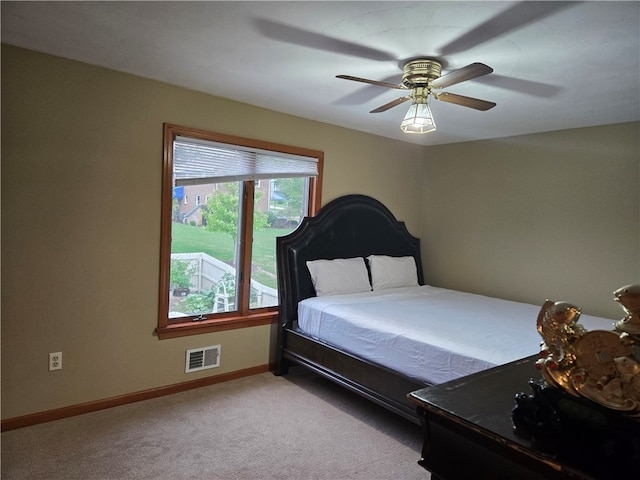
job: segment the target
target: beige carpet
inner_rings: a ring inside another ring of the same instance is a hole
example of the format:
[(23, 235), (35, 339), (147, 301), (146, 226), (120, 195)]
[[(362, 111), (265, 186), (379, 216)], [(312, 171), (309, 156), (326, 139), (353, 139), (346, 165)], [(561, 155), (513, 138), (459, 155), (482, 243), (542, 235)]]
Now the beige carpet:
[(267, 373), (152, 400), (2, 433), (2, 479), (88, 480), (93, 479), (214, 479), (237, 480), (266, 479), (361, 479), (426, 480), (430, 475), (416, 463), (420, 456), (421, 432), (419, 427), (297, 366), (284, 378)]

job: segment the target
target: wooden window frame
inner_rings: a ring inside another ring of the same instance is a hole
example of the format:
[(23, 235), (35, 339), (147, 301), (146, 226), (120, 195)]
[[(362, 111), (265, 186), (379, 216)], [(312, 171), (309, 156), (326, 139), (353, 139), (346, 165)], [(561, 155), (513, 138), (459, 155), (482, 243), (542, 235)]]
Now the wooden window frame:
[[(239, 311), (216, 315), (214, 319), (203, 316), (199, 320), (189, 316), (184, 322), (173, 321), (169, 322), (168, 312), (169, 282), (171, 245), (173, 174), (173, 145), (177, 136), (185, 137), (288, 154), (317, 158), (318, 162), (318, 176), (309, 180), (308, 216), (313, 216), (321, 206), (322, 177), (324, 153), (320, 151), (195, 129), (164, 123), (161, 222), (160, 275), (157, 336), (162, 339), (270, 324), (277, 321), (279, 314), (279, 306), (256, 309), (250, 309), (242, 304)], [(241, 247), (242, 271), (246, 273), (251, 271), (251, 234), (243, 221)], [(249, 298), (250, 281), (243, 281), (239, 293), (239, 298)], [(253, 182), (244, 182), (246, 187), (243, 193), (245, 199), (253, 195)], [(247, 218), (247, 205), (252, 202), (243, 201), (243, 218)], [(251, 275), (243, 275), (248, 279)]]

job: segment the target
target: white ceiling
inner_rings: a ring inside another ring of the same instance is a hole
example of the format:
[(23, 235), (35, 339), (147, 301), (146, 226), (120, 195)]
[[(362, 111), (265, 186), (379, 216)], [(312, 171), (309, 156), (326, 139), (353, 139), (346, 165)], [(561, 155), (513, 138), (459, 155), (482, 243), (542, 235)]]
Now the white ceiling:
[[(2, 42), (157, 80), (289, 114), (413, 143), (431, 145), (640, 120), (640, 2), (450, 2), (272, 2), (268, 1), (250, 2), (1, 2)], [(404, 94), (400, 91), (336, 78), (338, 73), (399, 84), (403, 61), (420, 56), (441, 58), (446, 73), (476, 61), (493, 67), (495, 73), (444, 89), (450, 92), (496, 102), (496, 108), (483, 112), (443, 102), (433, 102), (432, 108), (438, 131), (421, 135), (401, 133), (399, 126), (409, 103), (373, 115), (367, 112)]]

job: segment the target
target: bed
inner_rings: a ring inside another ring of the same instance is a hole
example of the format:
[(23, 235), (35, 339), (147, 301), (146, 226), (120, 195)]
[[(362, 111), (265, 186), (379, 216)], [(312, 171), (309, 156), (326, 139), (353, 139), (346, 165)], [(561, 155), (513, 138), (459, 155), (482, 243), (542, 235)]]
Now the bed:
[[(535, 354), (539, 351), (540, 338), (536, 329), (536, 317), (541, 307), (425, 285), (419, 241), (384, 205), (372, 197), (354, 194), (341, 197), (329, 202), (313, 217), (306, 217), (295, 231), (276, 240), (280, 318), (277, 335), (275, 375), (285, 375), (291, 365), (302, 365), (414, 422), (419, 422), (415, 409), (405, 396), (410, 392)], [(611, 320), (582, 316), (580, 321), (587, 329), (598, 328), (611, 329)]]

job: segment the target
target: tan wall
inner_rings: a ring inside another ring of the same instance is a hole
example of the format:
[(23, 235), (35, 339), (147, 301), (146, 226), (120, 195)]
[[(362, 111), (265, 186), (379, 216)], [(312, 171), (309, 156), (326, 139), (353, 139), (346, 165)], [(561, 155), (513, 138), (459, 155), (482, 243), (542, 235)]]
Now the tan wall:
[[(272, 327), (267, 326), (159, 341), (153, 334), (156, 325), (159, 265), (160, 204), (163, 122), (325, 151), (324, 203), (345, 193), (370, 194), (388, 205), (416, 236), (419, 232), (422, 155), (419, 147), (289, 116), (140, 78), (3, 45), (2, 60), (2, 419), (11, 418), (267, 364), (272, 346)], [(184, 371), (185, 349), (222, 344), (221, 368), (186, 375)], [(48, 352), (63, 351), (63, 370), (48, 372)], [(247, 131), (247, 118), (251, 118), (252, 131)]]
[(570, 301), (582, 307), (583, 312), (613, 318), (622, 318), (623, 312), (613, 300), (612, 291), (624, 285), (640, 281), (640, 123), (629, 123), (427, 148), (423, 198), (423, 222), (421, 232), (426, 280), (431, 284), (541, 305), (546, 299)]

